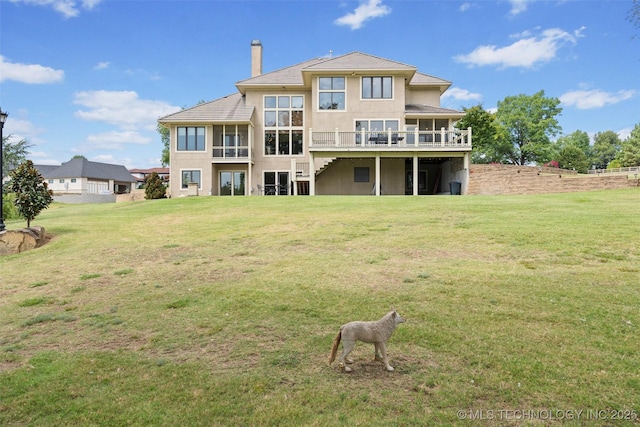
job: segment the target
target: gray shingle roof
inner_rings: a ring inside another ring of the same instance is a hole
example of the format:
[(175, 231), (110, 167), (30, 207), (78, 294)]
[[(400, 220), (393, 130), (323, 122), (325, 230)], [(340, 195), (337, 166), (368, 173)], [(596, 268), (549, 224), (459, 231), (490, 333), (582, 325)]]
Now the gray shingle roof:
[(353, 52), (348, 54), (342, 55), (334, 58), (330, 58), (309, 66), (305, 67), (304, 71), (337, 71), (370, 70), (379, 70), (416, 71), (416, 67), (398, 62), (378, 57), (360, 52)]
[(60, 167), (59, 165), (34, 165), (34, 166), (44, 178), (46, 175), (50, 173), (54, 170)]
[(450, 86), (452, 82), (437, 77), (417, 72), (410, 81), (410, 85), (414, 86), (419, 85), (439, 85)]
[[(312, 73), (336, 72), (373, 71), (385, 71), (402, 73), (411, 78), (410, 86), (439, 86), (442, 94), (451, 84), (449, 81), (422, 73), (417, 72), (416, 67), (399, 62), (390, 60), (359, 52), (354, 52), (333, 58), (315, 58), (284, 68), (236, 82), (239, 93), (228, 96), (165, 116), (159, 119), (159, 123), (182, 123), (227, 122), (232, 123), (249, 122), (254, 112), (254, 108), (246, 106), (243, 94), (247, 88), (252, 88), (273, 86), (280, 87), (304, 86), (309, 84), (308, 75)], [(450, 114), (462, 114), (458, 111), (427, 106), (407, 105), (407, 113)], [(305, 74), (307, 79), (305, 83)]]
[(186, 123), (209, 122), (213, 121), (220, 122), (250, 122), (255, 107), (247, 107), (245, 104), (245, 99), (240, 92), (216, 100), (201, 104), (166, 116), (159, 119), (159, 123)]
[(76, 157), (52, 170), (42, 174), (45, 179), (58, 178), (87, 178), (107, 180), (112, 180), (122, 182), (136, 182), (136, 180), (123, 165), (116, 165), (89, 161), (81, 157)]
[(460, 111), (427, 105), (417, 104), (407, 104), (405, 107), (405, 114), (432, 114), (436, 115), (440, 114), (449, 116), (456, 115), (460, 115), (461, 118), (465, 113)]
[(251, 86), (274, 85), (304, 85), (303, 81), (302, 70), (306, 68), (327, 60), (326, 58), (316, 58), (295, 65), (247, 79), (237, 82), (236, 85), (242, 92), (242, 87)]

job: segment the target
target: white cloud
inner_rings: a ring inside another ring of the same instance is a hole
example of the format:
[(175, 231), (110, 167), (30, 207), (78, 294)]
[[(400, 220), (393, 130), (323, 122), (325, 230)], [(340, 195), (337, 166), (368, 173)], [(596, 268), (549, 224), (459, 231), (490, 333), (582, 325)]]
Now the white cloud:
[(613, 93), (595, 89), (589, 90), (581, 90), (571, 91), (564, 94), (559, 98), (561, 102), (567, 106), (574, 106), (579, 109), (591, 109), (604, 107), (604, 106), (618, 103), (631, 98), (635, 95), (635, 90), (623, 90)]
[[(110, 154), (103, 154), (99, 155), (91, 156), (90, 160), (97, 162), (111, 164), (122, 165), (129, 169), (136, 167), (141, 167), (140, 164), (136, 165), (132, 159), (124, 157), (125, 158), (117, 158)], [(160, 159), (156, 162), (150, 164), (152, 165), (156, 165), (160, 163)], [(151, 167), (156, 167), (154, 166), (148, 166)]]
[(10, 137), (9, 141), (13, 143), (18, 142), (24, 139), (31, 144), (35, 145), (43, 143), (40, 135), (44, 133), (45, 129), (38, 127), (26, 118), (26, 113), (20, 110), (17, 115), (10, 116), (5, 125), (3, 136), (6, 137)]
[(531, 0), (508, 0), (511, 5), (510, 15), (515, 16), (527, 10), (529, 1)]
[(622, 129), (617, 132), (618, 136), (622, 142), (623, 141), (626, 140), (630, 135), (633, 129), (632, 127), (628, 127)]
[(111, 131), (105, 133), (90, 135), (87, 138), (87, 143), (95, 148), (110, 149), (122, 149), (129, 144), (147, 144), (153, 140), (149, 137), (145, 136), (136, 131)]
[(388, 14), (392, 11), (388, 6), (382, 5), (382, 0), (369, 0), (365, 2), (361, 2), (359, 6), (354, 11), (339, 18), (333, 22), (337, 25), (349, 26), (353, 30), (361, 28), (366, 21), (375, 18), (381, 17)]
[(99, 90), (78, 92), (74, 94), (74, 103), (82, 106), (87, 109), (76, 111), (75, 116), (84, 120), (108, 123), (116, 126), (122, 130), (132, 131), (137, 130), (155, 131), (158, 118), (180, 109), (162, 101), (140, 99), (137, 93), (133, 91), (109, 91)]
[(94, 70), (100, 70), (109, 68), (110, 64), (111, 63), (106, 61), (104, 62), (100, 62), (94, 66)]
[(510, 45), (502, 47), (491, 45), (480, 46), (468, 54), (455, 56), (453, 60), (473, 66), (497, 66), (501, 68), (518, 67), (531, 68), (539, 64), (548, 62), (555, 58), (559, 49), (568, 43), (576, 44), (584, 27), (572, 33), (559, 29), (550, 29), (544, 30), (537, 36), (526, 33), (519, 34), (521, 38)]
[(28, 84), (45, 84), (62, 82), (64, 79), (64, 71), (51, 68), (36, 64), (23, 64), (6, 61), (4, 57), (0, 54), (0, 82), (7, 80), (15, 81)]
[(92, 158), (92, 161), (94, 161), (103, 163), (116, 164), (114, 156), (110, 155), (97, 155)]
[(444, 92), (441, 98), (443, 99), (447, 99), (449, 98), (460, 101), (477, 101), (483, 98), (481, 94), (469, 92), (468, 90), (455, 87), (453, 87)]
[(9, 0), (15, 3), (22, 3), (30, 5), (51, 7), (52, 9), (61, 14), (66, 18), (78, 17), (81, 8), (87, 10), (91, 10), (103, 0), (24, 0)]
[(471, 8), (472, 6), (472, 4), (468, 2), (465, 2), (460, 5), (459, 9), (461, 12), (465, 12)]

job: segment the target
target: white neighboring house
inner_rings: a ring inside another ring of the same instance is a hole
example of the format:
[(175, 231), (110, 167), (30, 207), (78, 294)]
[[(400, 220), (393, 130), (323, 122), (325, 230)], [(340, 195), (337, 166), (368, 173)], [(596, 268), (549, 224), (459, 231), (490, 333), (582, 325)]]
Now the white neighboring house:
[(35, 165), (47, 183), (49, 188), (57, 195), (68, 194), (121, 194), (131, 192), (136, 182), (136, 178), (132, 176), (125, 166), (88, 161), (82, 157), (77, 157), (59, 166), (41, 165)]

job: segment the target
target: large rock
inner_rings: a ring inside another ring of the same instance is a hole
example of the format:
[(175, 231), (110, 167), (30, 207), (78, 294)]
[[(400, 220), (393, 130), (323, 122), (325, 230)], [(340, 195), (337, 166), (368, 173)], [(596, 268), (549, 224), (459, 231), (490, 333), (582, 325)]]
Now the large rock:
[(5, 255), (15, 254), (36, 248), (43, 244), (45, 241), (45, 231), (43, 227), (36, 226), (19, 230), (7, 230), (0, 232), (0, 256)]

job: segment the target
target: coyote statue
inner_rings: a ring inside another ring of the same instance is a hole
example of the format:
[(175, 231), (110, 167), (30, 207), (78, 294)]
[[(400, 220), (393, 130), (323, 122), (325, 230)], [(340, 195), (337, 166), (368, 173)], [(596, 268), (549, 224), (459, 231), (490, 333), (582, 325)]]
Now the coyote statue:
[(394, 308), (378, 321), (355, 321), (344, 324), (340, 329), (334, 340), (329, 361), (330, 365), (335, 359), (340, 342), (342, 341), (343, 347), (343, 352), (339, 359), (340, 364), (344, 367), (344, 372), (351, 372), (352, 370), (346, 363), (353, 363), (347, 357), (354, 347), (357, 340), (374, 344), (375, 348), (374, 358), (384, 363), (387, 371), (393, 371), (394, 369), (388, 362), (386, 351), (386, 342), (391, 336), (398, 324), (405, 321)]

